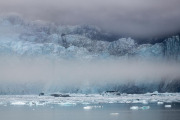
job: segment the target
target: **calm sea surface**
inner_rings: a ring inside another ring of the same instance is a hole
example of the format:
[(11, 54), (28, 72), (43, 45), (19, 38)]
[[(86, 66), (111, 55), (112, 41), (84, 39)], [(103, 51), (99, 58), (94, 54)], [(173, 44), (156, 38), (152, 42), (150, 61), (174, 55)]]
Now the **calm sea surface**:
[(140, 104), (95, 104), (85, 105), (65, 106), (54, 105), (38, 106), (31, 106), (33, 107), (20, 105), (14, 106), (10, 105), (4, 106), (0, 106), (0, 120), (180, 120), (180, 103), (168, 103), (171, 104), (171, 108), (165, 108), (165, 105), (149, 104), (145, 106), (150, 106), (150, 108), (145, 110), (140, 109), (138, 110), (131, 110), (130, 107), (135, 106), (143, 107), (142, 106), (144, 105)]

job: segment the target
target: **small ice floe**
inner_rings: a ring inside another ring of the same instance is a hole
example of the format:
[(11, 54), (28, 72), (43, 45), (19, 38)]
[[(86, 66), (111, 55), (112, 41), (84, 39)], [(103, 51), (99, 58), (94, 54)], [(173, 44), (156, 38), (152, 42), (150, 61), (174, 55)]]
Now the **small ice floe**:
[(83, 108), (83, 109), (88, 110), (95, 108), (95, 109), (98, 108), (103, 108), (103, 106), (86, 106), (84, 107)]
[(86, 106), (84, 107), (83, 108), (83, 109), (88, 110), (92, 109), (94, 107), (90, 106)]
[(140, 108), (137, 106), (133, 106), (129, 108), (132, 110), (138, 110)]
[(30, 107), (34, 105), (36, 105), (36, 103), (31, 101), (31, 102), (28, 103), (28, 104)]
[(145, 100), (142, 100), (142, 104), (147, 104), (149, 103)]
[(115, 116), (119, 115), (119, 113), (110, 113), (110, 115)]
[(75, 106), (76, 104), (77, 103), (65, 102), (63, 103), (58, 103), (59, 105), (64, 106)]
[(26, 105), (26, 103), (24, 102), (19, 101), (15, 102), (12, 102), (11, 105)]
[(128, 100), (124, 102), (122, 103), (132, 103), (132, 101)]
[(165, 108), (171, 108), (171, 105), (165, 105)]
[(0, 101), (0, 105), (3, 105), (5, 103), (1, 102)]
[(39, 106), (45, 106), (46, 104), (46, 102), (44, 101), (33, 101), (35, 102), (30, 102), (29, 105), (30, 106), (34, 105)]
[(81, 104), (86, 105), (91, 104), (87, 102), (84, 102)]
[(164, 104), (164, 102), (157, 102), (158, 105), (160, 105)]
[(107, 102), (111, 104), (115, 102), (112, 101)]
[(150, 109), (150, 106), (142, 106), (141, 108), (142, 110), (146, 110)]
[(155, 91), (151, 94), (156, 95), (160, 93), (157, 91)]
[(132, 103), (140, 103), (139, 99), (135, 99), (137, 100), (133, 100)]
[(152, 99), (151, 102), (152, 103), (156, 103), (158, 101), (156, 99)]
[(103, 106), (91, 106), (94, 108), (103, 108)]

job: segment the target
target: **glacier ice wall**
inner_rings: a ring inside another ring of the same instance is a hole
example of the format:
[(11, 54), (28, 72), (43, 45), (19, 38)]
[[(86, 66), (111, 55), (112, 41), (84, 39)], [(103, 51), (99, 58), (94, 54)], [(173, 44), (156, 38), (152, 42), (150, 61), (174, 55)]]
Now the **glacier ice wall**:
[[(105, 33), (95, 26), (87, 25), (78, 25), (74, 26), (56, 25), (52, 23), (48, 23), (41, 21), (27, 21), (17, 16), (8, 16), (6, 17), (0, 18), (0, 56), (16, 56), (20, 58), (35, 58), (41, 57), (54, 60), (55, 59), (86, 61), (101, 60), (106, 60), (110, 59), (123, 60), (133, 59), (139, 61), (143, 60), (154, 61), (174, 61), (179, 62), (180, 58), (180, 40), (179, 36), (174, 36), (165, 40), (161, 43), (151, 44), (138, 44), (131, 38), (117, 38), (117, 37), (107, 33)], [(50, 87), (41, 83), (36, 82), (34, 83), (11, 83), (5, 82), (0, 84), (0, 94), (30, 94), (37, 93), (42, 91), (49, 92), (55, 92), (59, 91), (68, 92), (102, 92), (108, 90), (113, 91), (117, 91), (129, 93), (140, 93), (157, 91), (164, 92), (180, 92), (179, 85), (179, 78), (169, 78), (169, 80), (163, 80), (166, 78), (162, 78), (156, 82), (145, 82), (139, 83), (133, 82), (104, 84), (99, 86), (95, 85), (87, 85), (75, 87), (64, 87), (60, 85), (54, 85)], [(107, 41), (107, 40), (111, 39), (111, 42)]]

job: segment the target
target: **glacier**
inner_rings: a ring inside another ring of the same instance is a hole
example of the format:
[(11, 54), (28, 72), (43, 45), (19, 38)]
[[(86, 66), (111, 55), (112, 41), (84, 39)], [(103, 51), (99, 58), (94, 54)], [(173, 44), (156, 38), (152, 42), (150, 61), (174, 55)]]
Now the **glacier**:
[(42, 21), (26, 21), (22, 18), (17, 16), (8, 16), (0, 19), (0, 50), (0, 54), (14, 54), (22, 56), (26, 55), (29, 56), (37, 56), (41, 55), (52, 56), (62, 58), (75, 58), (79, 59), (88, 58), (95, 58), (118, 57), (129, 57), (133, 56), (137, 57), (141, 59), (163, 59), (165, 58), (170, 59), (174, 59), (179, 60), (180, 48), (180, 41), (179, 36), (174, 36), (165, 40), (161, 43), (151, 44), (138, 44), (131, 38), (125, 38), (113, 39), (110, 43), (107, 39), (109, 35), (101, 35), (104, 33), (100, 29), (94, 26), (86, 25), (67, 26), (63, 25), (56, 26), (52, 23), (46, 23)]
[[(89, 61), (94, 60), (115, 59), (119, 60), (123, 59), (125, 60), (133, 58), (137, 60), (170, 61), (174, 61), (179, 63), (180, 59), (180, 38), (178, 35), (165, 39), (162, 43), (148, 44), (138, 44), (134, 39), (130, 38), (117, 38), (117, 37), (102, 31), (98, 27), (90, 25), (78, 25), (74, 26), (60, 25), (56, 25), (53, 23), (49, 23), (42, 21), (29, 21), (22, 18), (18, 16), (8, 16), (0, 18), (0, 56), (17, 56), (20, 58), (27, 57), (32, 58), (40, 57), (44, 57), (48, 59), (57, 59), (72, 60)], [(55, 92), (61, 90), (64, 92), (95, 92), (102, 92), (108, 90), (112, 90), (119, 91), (125, 93), (143, 93), (156, 91), (163, 92), (180, 92), (180, 83), (179, 78), (173, 78), (170, 80), (163, 80), (166, 78), (161, 78), (163, 79), (155, 83), (144, 83), (140, 84), (132, 83), (127, 83), (118, 85), (114, 84), (101, 86), (89, 86), (87, 89), (93, 89), (91, 90), (87, 90), (84, 88), (72, 88), (63, 90), (62, 89), (50, 90), (47, 92)], [(0, 94), (37, 94), (41, 92), (44, 86), (37, 83), (33, 83), (28, 85), (18, 84), (12, 84), (0, 83)], [(15, 87), (16, 85), (21, 87)]]

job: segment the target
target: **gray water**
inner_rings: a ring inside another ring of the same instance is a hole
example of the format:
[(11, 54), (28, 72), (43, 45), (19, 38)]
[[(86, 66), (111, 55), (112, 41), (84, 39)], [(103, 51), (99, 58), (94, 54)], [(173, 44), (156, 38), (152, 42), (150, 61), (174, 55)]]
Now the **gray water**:
[[(82, 108), (86, 105), (66, 106), (51, 105), (43, 106), (31, 106), (33, 107), (25, 106), (0, 106), (0, 120), (180, 120), (180, 103), (171, 103), (172, 107), (170, 108), (165, 108), (164, 105), (150, 104), (147, 105), (151, 108), (147, 110), (131, 110), (130, 107), (135, 105), (140, 106), (142, 106), (142, 104), (98, 104), (98, 106), (102, 106), (103, 107), (86, 110)], [(92, 106), (97, 105), (96, 103)]]

